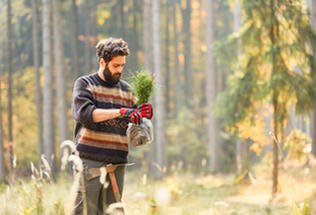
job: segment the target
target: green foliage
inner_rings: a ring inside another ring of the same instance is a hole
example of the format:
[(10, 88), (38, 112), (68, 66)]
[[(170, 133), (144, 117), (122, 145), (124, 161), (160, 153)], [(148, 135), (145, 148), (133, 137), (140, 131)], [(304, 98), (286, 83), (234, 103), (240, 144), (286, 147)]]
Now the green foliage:
[(236, 176), (233, 183), (236, 185), (241, 184), (250, 184), (249, 179), (248, 173), (249, 174), (248, 170), (243, 172), (242, 173)]
[(111, 13), (108, 6), (109, 3), (102, 3), (97, 7), (96, 16), (97, 19), (96, 20), (98, 25), (102, 27), (104, 27), (104, 25), (110, 17), (111, 15)]
[(293, 214), (296, 215), (309, 215), (313, 214), (310, 212), (312, 212), (310, 207), (308, 203), (306, 201), (299, 204), (299, 205), (295, 203), (293, 206)]
[(153, 198), (154, 199), (150, 199), (149, 202), (149, 214), (152, 215), (156, 215), (160, 214), (159, 212), (159, 208), (155, 199)]
[(316, 50), (316, 36), (312, 31), (305, 1), (301, 0), (289, 1), (291, 0), (271, 1), (266, 1), (262, 0), (254, 1), (247, 1), (242, 1), (244, 20), (241, 30), (228, 38), (226, 43), (233, 47), (241, 39), (242, 48), (241, 46), (242, 55), (237, 60), (232, 62), (231, 65), (235, 72), (229, 78), (229, 86), (227, 90), (219, 96), (217, 103), (217, 114), (223, 118), (227, 126), (232, 127), (237, 123), (248, 117), (254, 116), (256, 113), (255, 105), (262, 104), (268, 102), (274, 106), (274, 118), (279, 130), (276, 135), (281, 132), (288, 115), (288, 109), (291, 104), (295, 104), (297, 113), (305, 113), (312, 108), (314, 96), (313, 84), (315, 81), (315, 73), (316, 69), (315, 65), (314, 54)]
[[(13, 75), (13, 119), (14, 150), (18, 161), (17, 164), (19, 169), (19, 165), (24, 163), (28, 163), (31, 161), (36, 161), (37, 151), (37, 138), (36, 134), (37, 130), (37, 115), (36, 106), (35, 99), (36, 101), (35, 84), (35, 77), (33, 69), (29, 67), (17, 72)], [(8, 139), (7, 138), (7, 128), (4, 126), (7, 125), (7, 109), (3, 109), (4, 140)], [(7, 107), (7, 91), (2, 90), (2, 102), (3, 107)], [(2, 87), (7, 90), (7, 82), (2, 82)], [(8, 78), (5, 75), (2, 80)]]
[(208, 157), (206, 145), (205, 142), (207, 141), (199, 135), (199, 130), (204, 128), (200, 128), (195, 120), (194, 113), (191, 112), (185, 109), (182, 109), (179, 114), (179, 119), (168, 122), (167, 132), (168, 144), (168, 159), (169, 163), (183, 162), (185, 168), (194, 168), (192, 169), (195, 173), (201, 170), (201, 164), (202, 160)]
[(61, 200), (57, 201), (54, 205), (54, 214), (59, 215), (65, 215), (64, 205), (62, 201), (63, 200)]
[(311, 147), (311, 138), (307, 135), (299, 130), (296, 129), (292, 131), (291, 132), (285, 140), (284, 144), (284, 148), (286, 149), (288, 153), (287, 155), (287, 159), (291, 159), (300, 160), (307, 157), (310, 151), (306, 149), (308, 149), (308, 147)]
[(137, 105), (148, 102), (153, 92), (154, 86), (154, 82), (152, 76), (149, 72), (139, 70), (135, 75), (131, 77), (131, 89), (134, 94), (138, 99)]

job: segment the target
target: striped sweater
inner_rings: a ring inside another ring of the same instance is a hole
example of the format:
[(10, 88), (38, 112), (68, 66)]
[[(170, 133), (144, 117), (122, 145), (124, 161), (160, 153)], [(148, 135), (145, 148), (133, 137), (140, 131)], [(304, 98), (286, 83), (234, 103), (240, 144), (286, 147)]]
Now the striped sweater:
[(81, 158), (83, 158), (116, 164), (119, 163), (127, 163), (128, 145), (126, 134), (129, 119), (121, 117), (97, 123), (94, 123), (92, 117), (92, 113), (96, 108), (109, 109), (125, 107), (131, 108), (135, 106), (136, 99), (129, 90), (129, 84), (121, 79), (117, 85), (111, 85), (99, 77), (98, 73), (88, 75), (78, 78), (75, 82), (73, 92), (73, 102), (72, 106), (75, 123), (74, 135), (77, 149)]

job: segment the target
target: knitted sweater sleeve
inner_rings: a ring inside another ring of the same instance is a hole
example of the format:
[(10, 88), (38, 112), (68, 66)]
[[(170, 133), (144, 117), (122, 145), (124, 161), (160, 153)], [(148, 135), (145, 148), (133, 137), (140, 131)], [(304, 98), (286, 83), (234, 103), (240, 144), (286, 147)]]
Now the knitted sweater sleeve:
[(86, 80), (84, 78), (80, 78), (75, 81), (73, 92), (73, 101), (72, 106), (73, 116), (76, 121), (80, 123), (85, 127), (89, 127), (93, 126), (94, 122), (93, 123), (92, 113), (96, 108), (95, 104), (94, 103), (93, 97), (91, 93), (88, 88), (88, 84)]

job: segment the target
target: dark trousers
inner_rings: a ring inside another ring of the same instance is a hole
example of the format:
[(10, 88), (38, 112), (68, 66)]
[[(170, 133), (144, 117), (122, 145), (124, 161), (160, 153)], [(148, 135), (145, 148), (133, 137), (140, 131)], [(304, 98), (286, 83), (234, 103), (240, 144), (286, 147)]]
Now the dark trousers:
[[(100, 182), (100, 177), (91, 178), (91, 179), (87, 177), (87, 170), (90, 168), (97, 168), (101, 167), (105, 165), (104, 163), (85, 159), (82, 159), (84, 166), (85, 172), (84, 170), (84, 190), (86, 194), (87, 208), (87, 215), (103, 215), (106, 208), (104, 208), (104, 200), (107, 206), (111, 204), (116, 202), (111, 183), (107, 174), (106, 180), (109, 184), (104, 193), (103, 190), (103, 186)], [(84, 214), (83, 213), (84, 208), (83, 203), (83, 198), (82, 191), (83, 185), (81, 182), (78, 190), (77, 195), (73, 212), (73, 214), (78, 215)], [(115, 170), (115, 175), (121, 196), (122, 196), (124, 179), (125, 170), (125, 166), (120, 166)], [(105, 201), (104, 199), (105, 196)]]

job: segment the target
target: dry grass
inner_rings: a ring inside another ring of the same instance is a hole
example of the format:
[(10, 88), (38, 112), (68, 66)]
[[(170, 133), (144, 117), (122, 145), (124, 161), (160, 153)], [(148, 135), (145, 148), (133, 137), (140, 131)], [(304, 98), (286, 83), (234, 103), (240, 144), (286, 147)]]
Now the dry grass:
[[(312, 209), (312, 214), (316, 214), (316, 176), (315, 169), (306, 170), (296, 167), (281, 169), (280, 176), (281, 191), (273, 202), (269, 204), (271, 186), (270, 173), (268, 166), (261, 165), (253, 171), (254, 178), (250, 184), (234, 185), (234, 175), (194, 175), (190, 173), (179, 173), (170, 175), (159, 181), (149, 179), (141, 173), (132, 169), (127, 170), (125, 188), (123, 200), (128, 215), (149, 215), (157, 214), (166, 215), (170, 214), (177, 215), (214, 215), (218, 214), (263, 215), (268, 214), (283, 215), (294, 214), (294, 206), (306, 201)], [(36, 183), (32, 180), (24, 180), (19, 182), (14, 186), (9, 188), (2, 184), (0, 198), (0, 214), (10, 215), (11, 214), (37, 214), (35, 209), (36, 203)], [(45, 214), (64, 214), (60, 211), (70, 212), (70, 194), (72, 183), (72, 177), (61, 175), (55, 183), (48, 183), (44, 182), (42, 185), (42, 197)]]

